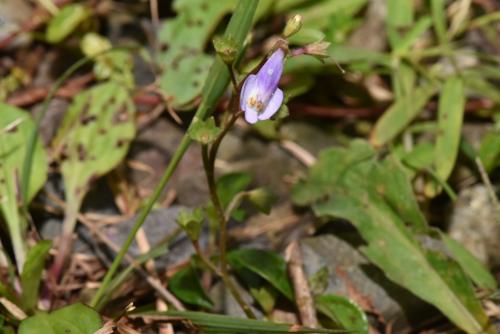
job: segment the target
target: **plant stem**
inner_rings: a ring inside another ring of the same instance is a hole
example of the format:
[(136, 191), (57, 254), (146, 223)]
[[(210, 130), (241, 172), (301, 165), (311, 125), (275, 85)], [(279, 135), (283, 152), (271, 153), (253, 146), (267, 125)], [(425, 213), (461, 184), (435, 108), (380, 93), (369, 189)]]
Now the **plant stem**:
[[(100, 287), (90, 304), (95, 307), (108, 288), (113, 277), (121, 263), (137, 232), (141, 227), (156, 201), (160, 196), (163, 189), (171, 177), (181, 159), (187, 150), (191, 142), (190, 136), (186, 133), (173, 156), (153, 194), (139, 215), (127, 238), (106, 274)], [(203, 120), (212, 113), (217, 103), (227, 87), (229, 80), (229, 75), (222, 60), (217, 58), (210, 71), (203, 90), (202, 101), (195, 115), (199, 119)], [(258, 4), (258, 0), (240, 0), (228, 24), (225, 35), (234, 38), (238, 48), (241, 48), (244, 40), (251, 28), (255, 12)]]
[(217, 191), (214, 173), (214, 165), (216, 153), (222, 139), (237, 118), (236, 113), (233, 113), (230, 122), (228, 122), (219, 136), (212, 146), (209, 153), (209, 149), (207, 145), (202, 145), (202, 153), (203, 163), (209, 188), (211, 199), (215, 209), (219, 223), (219, 244), (220, 270), (217, 272), (233, 296), (248, 318), (256, 319), (255, 315), (248, 304), (244, 300), (235, 284), (230, 277), (228, 272), (227, 255), (227, 237), (228, 239), (227, 228), (228, 222), (225, 218), (225, 216)]

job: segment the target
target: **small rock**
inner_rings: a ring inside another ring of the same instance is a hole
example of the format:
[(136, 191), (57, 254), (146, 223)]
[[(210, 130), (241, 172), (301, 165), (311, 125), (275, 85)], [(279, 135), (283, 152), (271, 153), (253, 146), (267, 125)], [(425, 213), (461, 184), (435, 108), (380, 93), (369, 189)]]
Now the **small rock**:
[[(326, 234), (320, 236), (303, 239), (301, 245), (304, 257), (304, 265), (306, 274), (311, 277), (325, 267), (328, 271), (328, 279), (324, 293), (341, 295), (351, 299), (360, 305), (363, 309), (379, 315), (386, 324), (391, 323), (395, 332), (407, 328), (408, 324), (424, 320), (432, 308), (406, 290), (387, 279), (383, 272), (368, 261), (357, 248), (336, 235)], [(352, 231), (350, 234), (346, 234), (346, 238), (353, 239), (351, 237), (360, 238)]]
[(485, 186), (479, 184), (463, 189), (459, 194), (452, 213), (449, 228), (449, 235), (463, 245), (483, 263), (493, 268), (500, 266), (500, 245), (498, 241), (500, 238), (500, 220), (498, 214), (495, 210), (495, 206), (492, 204)]

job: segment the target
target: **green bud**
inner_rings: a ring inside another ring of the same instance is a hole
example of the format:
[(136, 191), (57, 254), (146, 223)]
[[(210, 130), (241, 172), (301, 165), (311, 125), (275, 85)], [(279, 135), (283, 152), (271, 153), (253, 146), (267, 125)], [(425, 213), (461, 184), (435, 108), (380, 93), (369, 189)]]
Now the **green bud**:
[(108, 39), (98, 34), (92, 32), (85, 34), (80, 44), (82, 52), (88, 57), (91, 57), (103, 52), (111, 48), (112, 46)]
[(198, 240), (200, 235), (204, 218), (202, 210), (198, 208), (192, 211), (181, 210), (178, 215), (176, 222), (188, 235), (191, 240), (196, 241)]
[(301, 29), (302, 25), (303, 19), (301, 15), (296, 14), (291, 18), (287, 21), (286, 25), (283, 31), (283, 36), (284, 38), (288, 38), (295, 34)]
[(202, 144), (209, 144), (213, 142), (221, 132), (220, 128), (216, 126), (214, 118), (211, 117), (204, 121), (197, 118), (193, 119), (192, 125), (188, 128), (188, 134), (193, 140), (197, 141)]
[(237, 52), (236, 43), (234, 39), (230, 37), (226, 37), (216, 36), (213, 40), (213, 44), (216, 51), (222, 59), (226, 64), (231, 64), (236, 60)]
[(276, 197), (269, 190), (262, 188), (258, 188), (247, 192), (247, 199), (260, 211), (267, 214), (270, 212), (272, 204), (275, 202)]

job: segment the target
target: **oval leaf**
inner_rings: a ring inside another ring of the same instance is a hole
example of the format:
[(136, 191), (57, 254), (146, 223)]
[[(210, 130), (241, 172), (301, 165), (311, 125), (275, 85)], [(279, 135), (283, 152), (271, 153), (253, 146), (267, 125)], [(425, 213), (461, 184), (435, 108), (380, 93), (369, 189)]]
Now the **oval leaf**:
[(350, 300), (342, 296), (332, 295), (324, 295), (316, 297), (315, 304), (318, 311), (326, 316), (346, 330), (361, 334), (368, 333), (368, 321), (366, 315), (360, 307)]
[(38, 334), (42, 333), (59, 334), (93, 334), (101, 327), (102, 323), (99, 314), (92, 309), (82, 304), (78, 303), (57, 310), (49, 314), (44, 312), (37, 314), (22, 321), (19, 330), (19, 334)]
[(213, 307), (213, 303), (206, 294), (202, 287), (198, 276), (194, 268), (190, 266), (177, 272), (169, 281), (169, 288), (179, 299), (186, 303), (210, 309)]
[(236, 268), (244, 268), (250, 270), (264, 279), (277, 289), (285, 296), (291, 300), (294, 298), (292, 288), (287, 273), (287, 265), (283, 258), (272, 252), (255, 249), (239, 249), (229, 252), (228, 257), (230, 265)]

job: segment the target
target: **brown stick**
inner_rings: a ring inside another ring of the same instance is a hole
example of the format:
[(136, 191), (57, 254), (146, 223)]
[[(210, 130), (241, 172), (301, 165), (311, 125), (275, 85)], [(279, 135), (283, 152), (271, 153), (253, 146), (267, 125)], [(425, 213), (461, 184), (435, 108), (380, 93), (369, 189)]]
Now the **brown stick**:
[(300, 316), (303, 327), (304, 326), (312, 328), (317, 328), (318, 324), (314, 302), (309, 286), (307, 278), (303, 268), (303, 256), (298, 241), (293, 241), (287, 248), (285, 252), (285, 257), (288, 263), (288, 270), (294, 287), (296, 303)]

